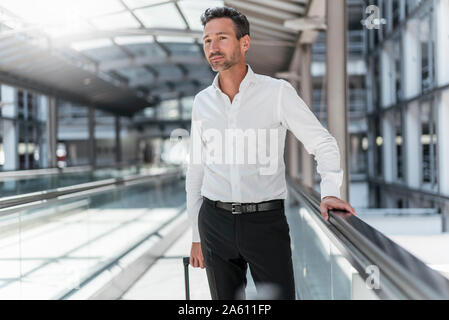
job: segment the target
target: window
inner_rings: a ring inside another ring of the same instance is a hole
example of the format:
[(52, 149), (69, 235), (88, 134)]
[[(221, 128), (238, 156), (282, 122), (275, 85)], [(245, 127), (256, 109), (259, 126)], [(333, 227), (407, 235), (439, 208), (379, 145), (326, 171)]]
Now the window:
[(421, 142), (422, 164), (422, 183), (424, 188), (432, 190), (436, 190), (437, 186), (437, 169), (436, 167), (437, 151), (436, 121), (435, 116), (434, 106), (431, 100), (430, 101), (426, 101), (421, 104), (420, 116), (421, 120)]
[(403, 113), (401, 109), (394, 112), (395, 142), (396, 164), (396, 177), (399, 181), (404, 179), (403, 150), (403, 129), (402, 125)]
[(431, 20), (431, 16), (432, 12), (428, 12), (425, 16), (421, 18), (420, 27), (420, 31), (421, 57), (421, 61), (422, 91), (425, 92), (433, 88), (434, 84), (435, 65), (434, 52), (434, 46), (435, 46), (433, 34), (433, 30)]
[(350, 149), (350, 170), (351, 174), (363, 174), (367, 172), (367, 157), (368, 141), (365, 133), (358, 133), (356, 134), (350, 134), (350, 141), (351, 142)]
[(375, 175), (378, 176), (383, 176), (383, 147), (382, 149), (383, 142), (383, 138), (381, 128), (381, 121), (379, 117), (376, 117), (374, 121), (375, 139)]
[(399, 25), (401, 16), (400, 7), (400, 0), (392, 0), (392, 10), (393, 18), (392, 16), (393, 22), (393, 29), (394, 29)]
[(37, 110), (38, 96), (31, 92), (23, 90), (17, 90), (18, 121), (15, 123), (18, 127), (18, 143), (17, 147), (18, 159), (18, 169), (36, 169), (41, 167), (39, 162), (40, 158), (40, 147), (43, 136), (42, 135), (44, 125), (45, 124), (37, 120)]
[(402, 73), (402, 42), (401, 40), (397, 38), (398, 39), (393, 39), (394, 43), (393, 48), (393, 66), (394, 70), (393, 82), (392, 84), (394, 87), (395, 96), (396, 102), (400, 101), (402, 98), (402, 87), (401, 83)]

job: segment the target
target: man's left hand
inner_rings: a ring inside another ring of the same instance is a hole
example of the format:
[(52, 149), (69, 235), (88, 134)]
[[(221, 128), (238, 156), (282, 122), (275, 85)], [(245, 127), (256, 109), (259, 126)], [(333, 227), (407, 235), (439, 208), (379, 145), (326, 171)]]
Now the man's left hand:
[(324, 197), (321, 201), (320, 208), (322, 216), (327, 222), (329, 218), (328, 211), (329, 210), (336, 209), (345, 210), (350, 213), (354, 215), (356, 215), (356, 211), (355, 210), (349, 203), (342, 200), (336, 197), (332, 196), (326, 196), (328, 197)]

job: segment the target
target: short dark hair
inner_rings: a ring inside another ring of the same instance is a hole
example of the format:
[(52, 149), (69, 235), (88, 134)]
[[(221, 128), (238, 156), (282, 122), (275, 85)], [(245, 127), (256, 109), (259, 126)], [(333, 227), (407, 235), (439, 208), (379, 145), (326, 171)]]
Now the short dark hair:
[(239, 39), (246, 35), (250, 36), (250, 30), (249, 23), (245, 15), (233, 8), (227, 7), (215, 7), (213, 8), (208, 8), (201, 16), (201, 20), (203, 27), (210, 21), (217, 18), (230, 18), (234, 23), (236, 35), (237, 39)]

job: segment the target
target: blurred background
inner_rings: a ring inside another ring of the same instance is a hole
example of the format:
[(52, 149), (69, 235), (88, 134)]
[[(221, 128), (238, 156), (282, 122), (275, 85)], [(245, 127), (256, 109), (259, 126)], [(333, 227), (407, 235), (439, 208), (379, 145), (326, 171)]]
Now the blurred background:
[[(114, 299), (127, 297), (154, 299), (163, 298), (164, 287), (156, 279), (176, 279), (181, 288), (177, 297), (172, 289), (166, 292), (166, 298), (183, 298), (182, 263), (175, 259), (162, 259), (169, 248), (175, 250), (171, 257), (188, 256), (189, 230), (186, 220), (184, 181), (194, 96), (212, 83), (215, 76), (203, 54), (201, 15), (208, 7), (225, 6), (233, 7), (245, 14), (250, 22), (251, 46), (246, 61), (256, 73), (288, 80), (339, 144), (345, 176), (341, 195), (356, 208), (362, 221), (395, 242), (445, 278), (449, 269), (449, 257), (447, 253), (449, 220), (449, 53), (449, 0), (228, 0), (77, 0), (0, 0), (0, 231), (0, 298), (42, 298), (97, 297)], [(316, 165), (293, 135), (287, 135), (285, 160), (291, 188), (292, 217), (300, 215), (298, 228), (323, 223), (306, 217), (317, 213), (293, 190), (302, 184), (312, 198), (320, 189), (320, 177), (316, 172)], [(351, 273), (343, 287), (330, 282), (316, 284), (323, 274), (305, 276), (309, 266), (297, 261), (295, 276), (303, 275), (297, 297), (334, 298), (335, 287), (349, 293), (342, 298), (369, 297), (355, 289), (357, 281)], [(109, 280), (126, 278), (120, 273), (126, 270), (134, 274), (125, 291), (114, 295)], [(207, 298), (207, 284), (201, 271), (192, 270), (192, 277), (202, 283), (197, 298)], [(136, 258), (147, 249), (158, 258), (148, 265)], [(363, 274), (340, 246), (339, 253), (356, 274)], [(330, 267), (334, 254), (325, 248), (323, 256)], [(317, 248), (309, 258), (302, 256), (298, 261), (316, 260)], [(140, 287), (135, 285), (139, 279), (147, 279)], [(144, 276), (150, 269), (158, 275)], [(394, 296), (380, 293), (377, 297), (386, 298)], [(414, 291), (401, 287), (398, 291)]]

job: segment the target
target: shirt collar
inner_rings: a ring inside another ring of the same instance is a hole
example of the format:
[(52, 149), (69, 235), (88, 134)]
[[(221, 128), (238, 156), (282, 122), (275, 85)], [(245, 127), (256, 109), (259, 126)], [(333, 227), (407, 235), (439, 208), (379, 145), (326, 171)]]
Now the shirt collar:
[[(257, 83), (257, 79), (256, 75), (251, 68), (249, 64), (246, 64), (248, 68), (247, 67), (247, 72), (239, 87), (239, 91), (247, 87), (251, 83)], [(221, 91), (219, 84), (219, 73), (217, 73), (213, 81), (213, 86), (216, 90), (217, 91)]]

